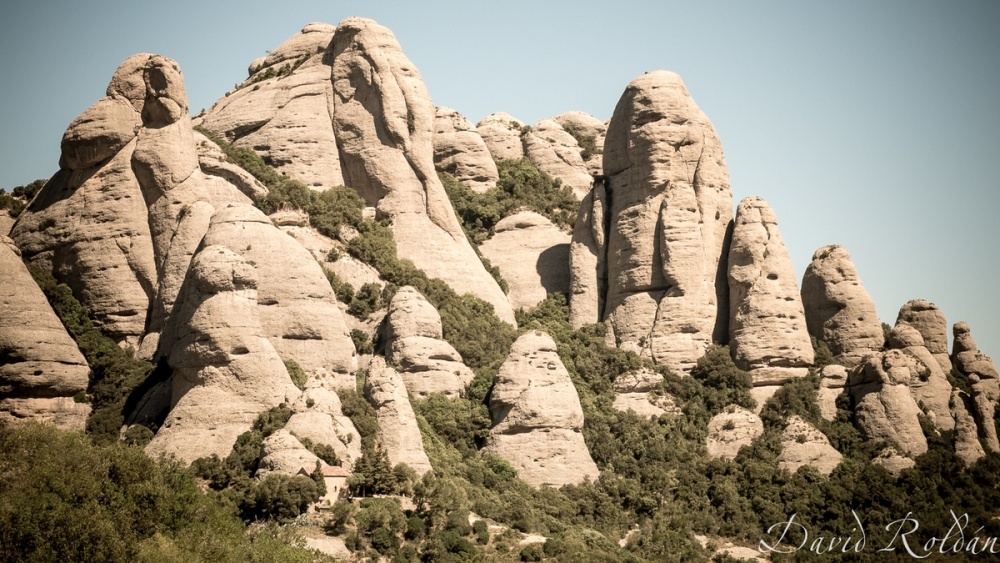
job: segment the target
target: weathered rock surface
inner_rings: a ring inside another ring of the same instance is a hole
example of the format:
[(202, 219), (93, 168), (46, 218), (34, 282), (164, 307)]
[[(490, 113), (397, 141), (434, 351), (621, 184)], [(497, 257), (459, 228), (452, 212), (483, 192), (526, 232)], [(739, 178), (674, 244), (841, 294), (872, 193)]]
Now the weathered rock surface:
[(681, 414), (681, 409), (672, 395), (656, 393), (657, 386), (663, 379), (661, 375), (651, 370), (641, 369), (637, 371), (624, 374), (615, 380), (612, 387), (615, 392), (614, 408), (623, 412), (633, 411), (637, 415), (648, 417), (655, 417), (664, 414)]
[(261, 446), (261, 455), (259, 467), (255, 475), (257, 479), (262, 479), (273, 473), (293, 476), (297, 474), (301, 468), (306, 468), (312, 472), (318, 462), (321, 467), (327, 465), (310, 451), (287, 429), (281, 429), (266, 437)]
[(578, 111), (570, 111), (551, 118), (567, 132), (574, 136), (582, 150), (581, 155), (588, 172), (592, 175), (599, 175), (603, 173), (603, 148), (607, 130), (607, 124), (586, 113)]
[(413, 410), (410, 404), (402, 377), (379, 356), (375, 356), (369, 365), (365, 388), (365, 395), (376, 411), (378, 423), (378, 440), (385, 449), (391, 464), (405, 463), (420, 475), (432, 469), (423, 447), (422, 439)]
[(303, 182), (314, 189), (324, 190), (345, 184), (331, 118), (334, 105), (330, 58), (328, 51), (335, 29), (332, 25), (312, 22), (261, 59), (253, 62), (249, 69), (250, 75), (242, 85), (222, 98), (198, 120), (201, 126), (226, 138), (236, 146), (253, 150), (280, 172)]
[[(621, 348), (634, 350), (677, 373), (687, 372), (713, 341), (724, 342), (728, 336), (729, 298), (726, 278), (727, 236), (732, 220), (732, 199), (722, 147), (711, 123), (691, 98), (679, 76), (664, 70), (637, 77), (626, 89), (611, 119), (604, 148), (604, 169), (611, 195), (607, 198), (611, 208), (605, 248), (599, 248), (596, 256), (607, 256), (607, 295), (604, 315), (610, 341)], [(578, 269), (574, 254), (571, 272)]]
[(284, 427), (297, 438), (310, 440), (315, 444), (326, 444), (333, 448), (342, 466), (349, 468), (361, 457), (361, 438), (350, 418), (343, 414), (340, 399), (333, 390), (319, 386), (320, 382), (313, 380), (311, 384), (292, 405), (293, 414)]
[(249, 429), (259, 413), (299, 395), (277, 353), (265, 335), (257, 307), (257, 279), (253, 265), (231, 250), (222, 246), (205, 246), (195, 255), (179, 301), (176, 319), (177, 340), (167, 360), (174, 371), (172, 381), (172, 407), (166, 420), (146, 449), (150, 455), (173, 455), (186, 462), (214, 454), (224, 457), (230, 452), (237, 436)]
[(211, 225), (203, 240), (204, 245), (233, 245), (243, 258), (255, 266), (257, 278), (257, 305), (262, 326), (269, 341), (282, 359), (296, 361), (310, 377), (332, 379), (331, 388), (355, 388), (353, 372), (357, 369), (356, 352), (334, 294), (320, 266), (306, 249), (292, 238), (275, 227), (261, 211), (247, 204), (233, 204), (218, 211), (212, 219)]
[(476, 127), (493, 158), (499, 160), (516, 160), (526, 157), (521, 136), (525, 124), (506, 113), (498, 112), (486, 117), (478, 123)]
[(515, 341), (507, 358), (500, 368), (490, 399), (492, 425), (485, 450), (506, 460), (517, 470), (519, 477), (534, 487), (548, 486), (555, 487), (596, 479), (599, 472), (588, 451), (582, 435), (583, 413), (576, 390), (565, 367), (558, 356), (555, 343), (549, 335), (539, 331), (529, 331)]
[(825, 366), (820, 370), (820, 387), (817, 394), (817, 401), (821, 415), (825, 420), (834, 421), (837, 415), (837, 399), (844, 391), (846, 387), (848, 379), (848, 370), (843, 366), (834, 364)]
[(208, 175), (218, 177), (233, 185), (244, 195), (253, 200), (259, 199), (266, 195), (268, 191), (266, 187), (251, 174), (239, 166), (228, 161), (226, 155), (217, 144), (201, 133), (196, 131), (195, 138), (197, 145), (198, 160), (201, 171)]
[(543, 119), (534, 124), (524, 136), (525, 154), (539, 170), (554, 178), (562, 180), (563, 185), (571, 188), (577, 199), (582, 199), (589, 191), (593, 182), (592, 177), (581, 155), (581, 148), (576, 139), (558, 123), (551, 119)]
[(437, 170), (451, 175), (474, 191), (481, 193), (495, 186), (499, 176), (496, 165), (483, 139), (471, 122), (455, 110), (445, 107), (437, 107), (435, 111), (433, 143), (434, 149), (434, 163)]
[(414, 287), (406, 286), (397, 291), (390, 304), (386, 322), (386, 360), (400, 371), (407, 390), (415, 396), (422, 397), (432, 393), (443, 393), (452, 397), (462, 394), (475, 375), (463, 362), (460, 355), (449, 343), (443, 340), (441, 318), (436, 309)]
[(569, 258), (570, 281), (569, 298), (569, 317), (572, 328), (578, 329), (585, 325), (603, 321), (606, 296), (608, 291), (606, 214), (611, 213), (608, 208), (607, 191), (604, 179), (596, 179), (592, 190), (582, 199), (574, 225), (571, 240)]
[(894, 448), (890, 446), (882, 450), (872, 461), (873, 464), (879, 465), (886, 469), (891, 475), (898, 476), (903, 470), (915, 467), (916, 463), (912, 458), (902, 455)]
[(710, 420), (708, 426), (708, 435), (706, 445), (709, 456), (727, 459), (735, 459), (741, 447), (751, 444), (753, 440), (763, 434), (764, 430), (763, 423), (759, 416), (741, 407), (731, 406)]
[(480, 251), (493, 265), (499, 268), (502, 276), (509, 283), (508, 297), (514, 309), (530, 309), (545, 299), (548, 293), (566, 293), (569, 289), (569, 259), (570, 235), (562, 230), (545, 217), (532, 211), (523, 211), (502, 219), (495, 225), (495, 235), (480, 246)]
[(910, 391), (911, 382), (918, 378), (923, 366), (912, 357), (899, 350), (891, 350), (868, 357), (861, 365), (850, 371), (848, 379), (848, 390), (853, 396), (857, 424), (869, 439), (886, 441), (908, 455), (916, 456), (927, 452), (927, 442), (920, 425), (918, 416), (921, 412)]
[(779, 467), (793, 473), (805, 465), (812, 466), (824, 475), (829, 475), (844, 457), (836, 449), (831, 446), (826, 436), (820, 431), (800, 417), (793, 416), (788, 419), (786, 427), (782, 433), (782, 450), (778, 457)]
[(909, 324), (899, 323), (890, 332), (889, 346), (894, 349), (899, 349), (917, 360), (919, 372), (918, 377), (911, 381), (910, 388), (915, 401), (931, 419), (939, 430), (948, 431), (954, 429), (954, 421), (949, 404), (952, 394), (952, 387), (934, 355), (925, 347), (923, 338), (916, 328)]
[(926, 300), (911, 300), (902, 306), (897, 316), (896, 325), (904, 324), (912, 326), (921, 334), (926, 348), (937, 360), (943, 372), (948, 373), (952, 367), (947, 345), (947, 334), (948, 326), (945, 316), (936, 305)]
[(954, 418), (955, 442), (955, 454), (967, 464), (971, 464), (986, 456), (986, 453), (979, 439), (979, 431), (974, 415), (975, 405), (971, 397), (965, 392), (959, 389), (952, 389), (952, 413)]
[(995, 366), (990, 358), (980, 352), (971, 335), (971, 331), (967, 323), (959, 322), (954, 325), (953, 330), (954, 340), (953, 344), (952, 361), (957, 370), (968, 377), (972, 384), (972, 393), (973, 411), (979, 430), (979, 434), (987, 451), (1000, 453), (1000, 445), (995, 420), (995, 411), (997, 402), (1000, 397), (1000, 377)]
[(47, 421), (66, 429), (83, 430), (90, 408), (88, 404), (79, 404), (72, 401), (73, 396), (86, 390), (90, 369), (85, 359), (53, 310), (20, 258), (20, 252), (9, 237), (0, 234), (0, 420), (33, 419)]
[(750, 372), (755, 386), (781, 384), (806, 375), (814, 356), (793, 266), (777, 225), (777, 219), (771, 207), (761, 198), (752, 197), (742, 200), (738, 206), (728, 260), (728, 280), (730, 292), (730, 347), (735, 363), (739, 368)]
[(391, 219), (398, 251), (430, 276), (443, 280), (460, 294), (471, 293), (491, 304), (500, 318), (514, 325), (513, 310), (505, 295), (477, 258), (464, 233), (434, 169), (432, 137), (434, 114), (432, 105), (418, 70), (406, 57), (390, 31), (370, 20), (349, 17), (338, 26), (332, 42), (334, 98), (334, 127), (346, 182), (384, 217)]
[(847, 250), (836, 244), (817, 249), (804, 275), (801, 292), (809, 333), (818, 339), (826, 341), (833, 353), (853, 365), (866, 356), (872, 355), (881, 350), (884, 344), (884, 334), (873, 301), (863, 286), (856, 269)]

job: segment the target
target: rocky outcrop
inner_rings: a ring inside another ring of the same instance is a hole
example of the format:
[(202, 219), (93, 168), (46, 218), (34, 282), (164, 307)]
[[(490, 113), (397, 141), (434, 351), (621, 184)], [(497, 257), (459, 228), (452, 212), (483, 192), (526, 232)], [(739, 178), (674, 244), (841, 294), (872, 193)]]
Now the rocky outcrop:
[(455, 110), (439, 106), (435, 110), (433, 144), (434, 150), (434, 163), (437, 170), (451, 175), (474, 191), (481, 193), (495, 186), (499, 176), (496, 165), (485, 143), (473, 124)]
[(658, 386), (664, 378), (658, 373), (648, 369), (641, 369), (620, 376), (614, 381), (612, 387), (615, 393), (614, 408), (622, 412), (631, 411), (640, 416), (649, 417), (655, 417), (665, 414), (680, 414), (681, 410), (673, 396), (658, 392)]
[(500, 318), (514, 325), (513, 311), (505, 295), (477, 258), (464, 233), (434, 169), (432, 135), (434, 114), (432, 105), (418, 70), (405, 56), (390, 31), (370, 20), (350, 17), (338, 26), (332, 44), (334, 99), (333, 123), (347, 184), (358, 192), (368, 204), (377, 208), (379, 216), (391, 219), (398, 251), (430, 276), (441, 279), (460, 294), (471, 293), (491, 304)]
[(514, 309), (530, 309), (545, 299), (549, 293), (567, 293), (569, 289), (569, 270), (567, 265), (569, 258), (570, 236), (545, 217), (532, 211), (522, 211), (503, 219), (496, 224), (494, 236), (480, 245), (480, 251), (493, 265), (499, 268), (503, 278), (509, 284), (508, 297)]
[(776, 217), (770, 206), (759, 197), (743, 199), (738, 206), (728, 260), (728, 279), (730, 294), (730, 346), (733, 359), (739, 368), (750, 372), (755, 386), (781, 384), (806, 375), (814, 356), (793, 266), (777, 225)]
[(517, 471), (519, 477), (534, 487), (550, 486), (555, 487), (596, 479), (599, 472), (588, 451), (582, 435), (583, 413), (576, 390), (565, 367), (558, 356), (555, 343), (549, 335), (539, 331), (529, 331), (515, 341), (507, 358), (500, 368), (490, 398), (489, 408), (493, 425), (487, 440), (486, 451), (508, 461)]
[(959, 322), (954, 325), (953, 330), (954, 337), (952, 359), (954, 367), (968, 378), (972, 387), (973, 413), (979, 429), (979, 434), (987, 451), (992, 452), (1000, 452), (1000, 445), (995, 420), (995, 411), (997, 402), (1000, 397), (1000, 377), (995, 366), (990, 358), (980, 352), (971, 335), (971, 331), (967, 323)]
[(799, 416), (791, 416), (781, 436), (782, 450), (778, 457), (779, 468), (795, 473), (800, 467), (807, 465), (813, 467), (822, 475), (829, 475), (843, 458), (842, 454), (832, 447), (824, 434)]
[(910, 382), (911, 392), (917, 404), (931, 419), (939, 430), (948, 431), (954, 429), (954, 421), (949, 404), (952, 396), (952, 387), (933, 354), (925, 347), (923, 338), (916, 328), (909, 324), (899, 323), (890, 331), (889, 346), (894, 349), (899, 349), (915, 359), (918, 363), (919, 376)]
[(295, 360), (311, 378), (331, 379), (330, 388), (355, 388), (354, 374), (358, 367), (355, 348), (331, 287), (318, 263), (302, 245), (275, 227), (261, 211), (247, 204), (233, 204), (217, 211), (201, 244), (208, 245), (232, 245), (247, 262), (254, 265), (257, 279), (257, 309), (265, 335), (282, 360)]
[(848, 251), (841, 246), (833, 245), (823, 247), (816, 251), (804, 274), (801, 293), (809, 331), (812, 336), (827, 343), (834, 354), (852, 365), (880, 351), (884, 344), (884, 334), (872, 299), (864, 288)]
[(741, 447), (749, 445), (764, 432), (763, 423), (759, 416), (750, 411), (738, 406), (729, 406), (722, 412), (714, 416), (708, 423), (708, 435), (706, 444), (707, 451), (710, 456), (726, 459), (735, 459)]
[(460, 354), (443, 338), (441, 318), (436, 309), (414, 287), (406, 286), (398, 290), (390, 303), (386, 323), (386, 361), (400, 372), (407, 390), (415, 396), (422, 397), (432, 393), (441, 393), (453, 397), (460, 396), (474, 377), (473, 371), (463, 364)]
[(562, 180), (563, 185), (569, 187), (573, 192), (577, 199), (582, 199), (590, 190), (593, 180), (581, 155), (582, 150), (576, 138), (565, 130), (553, 119), (543, 119), (534, 124), (524, 136), (525, 154), (539, 170), (554, 178)]
[(336, 30), (332, 25), (312, 22), (268, 54), (250, 65), (248, 78), (239, 87), (222, 98), (197, 120), (201, 126), (224, 137), (237, 147), (253, 150), (280, 172), (303, 182), (314, 189), (324, 190), (344, 183), (331, 115), (334, 103), (331, 79), (331, 61), (327, 51)]
[(873, 464), (881, 466), (894, 476), (898, 476), (903, 470), (915, 467), (916, 463), (912, 458), (902, 455), (894, 448), (890, 446), (883, 449), (872, 461)]
[(255, 475), (256, 479), (262, 479), (271, 474), (296, 475), (302, 467), (312, 472), (318, 462), (321, 467), (327, 465), (310, 451), (290, 432), (286, 429), (280, 429), (264, 439), (261, 445), (261, 454), (259, 466)]
[(581, 149), (580, 155), (586, 167), (588, 174), (599, 175), (603, 173), (603, 164), (602, 159), (604, 143), (607, 131), (607, 124), (586, 113), (578, 111), (571, 111), (551, 118), (576, 139)]
[(921, 412), (910, 391), (911, 384), (919, 375), (923, 367), (916, 359), (898, 350), (890, 350), (866, 358), (863, 363), (849, 372), (848, 389), (854, 399), (856, 423), (870, 440), (886, 441), (908, 455), (916, 456), (927, 452), (927, 442), (920, 425), (918, 416)]
[(520, 121), (506, 113), (498, 112), (490, 115), (479, 122), (476, 127), (493, 158), (497, 160), (516, 160), (526, 157), (521, 136), (525, 125)]
[(919, 332), (928, 351), (934, 356), (944, 373), (949, 373), (952, 367), (947, 345), (947, 334), (948, 326), (945, 316), (935, 304), (925, 300), (911, 300), (902, 306), (897, 317), (896, 326), (903, 324), (911, 326)]
[(299, 440), (308, 439), (314, 444), (324, 444), (332, 447), (342, 466), (349, 468), (362, 456), (361, 438), (350, 418), (343, 414), (340, 399), (333, 390), (320, 386), (321, 382), (312, 379), (310, 385), (292, 405), (293, 414), (284, 427)]
[[(636, 78), (626, 89), (610, 122), (604, 148), (604, 172), (607, 178), (606, 244), (597, 248), (596, 256), (606, 256), (606, 273), (607, 291), (604, 315), (610, 341), (621, 348), (633, 350), (678, 373), (687, 372), (712, 342), (727, 340), (729, 308), (726, 275), (727, 237), (732, 219), (732, 199), (722, 147), (712, 125), (691, 98), (679, 76), (660, 70)], [(578, 218), (592, 220), (602, 214), (583, 210)], [(571, 250), (572, 276), (578, 268), (577, 255)], [(572, 280), (573, 299), (577, 299), (578, 282)]]
[(0, 235), (0, 420), (33, 419), (47, 421), (66, 429), (83, 430), (90, 411), (89, 405), (74, 402), (73, 396), (86, 390), (88, 385), (90, 369), (85, 359), (53, 310), (20, 258), (20, 253), (13, 241), (4, 235)]
[(404, 463), (421, 475), (432, 469), (423, 447), (422, 439), (413, 410), (410, 404), (402, 377), (379, 356), (375, 356), (370, 363), (364, 391), (366, 397), (376, 410), (378, 425), (378, 441), (385, 448), (390, 463), (394, 466), (400, 463)]
[(572, 328), (578, 329), (585, 325), (603, 322), (606, 297), (608, 290), (606, 215), (610, 213), (605, 182), (601, 177), (594, 181), (593, 189), (584, 197), (579, 208), (572, 232), (569, 256), (570, 283), (569, 292), (569, 318)]
[(848, 370), (843, 366), (834, 364), (825, 366), (819, 371), (820, 379), (820, 387), (817, 393), (817, 401), (821, 415), (825, 420), (834, 421), (837, 416), (837, 399), (844, 391), (846, 387), (848, 379)]
[(954, 439), (956, 456), (963, 460), (966, 464), (971, 464), (984, 457), (986, 453), (979, 438), (979, 430), (974, 416), (975, 404), (969, 394), (959, 389), (952, 389), (952, 412), (954, 419), (954, 426), (955, 434)]
[(186, 462), (214, 454), (224, 457), (230, 452), (237, 436), (249, 429), (259, 413), (298, 396), (299, 392), (293, 385), (279, 356), (265, 335), (257, 307), (257, 279), (254, 266), (235, 252), (223, 246), (205, 246), (195, 255), (179, 301), (175, 320), (177, 340), (167, 360), (173, 371), (171, 395), (172, 408), (164, 423), (146, 449), (150, 455), (173, 455)]

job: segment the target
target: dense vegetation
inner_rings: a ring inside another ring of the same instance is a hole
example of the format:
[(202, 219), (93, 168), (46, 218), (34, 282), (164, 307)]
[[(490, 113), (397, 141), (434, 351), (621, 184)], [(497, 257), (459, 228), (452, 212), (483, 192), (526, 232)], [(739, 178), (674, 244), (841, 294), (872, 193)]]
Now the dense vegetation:
[(9, 216), (13, 218), (17, 218), (31, 200), (47, 182), (47, 180), (41, 179), (33, 181), (30, 184), (14, 187), (9, 195), (4, 189), (0, 188), (0, 210), (6, 210)]

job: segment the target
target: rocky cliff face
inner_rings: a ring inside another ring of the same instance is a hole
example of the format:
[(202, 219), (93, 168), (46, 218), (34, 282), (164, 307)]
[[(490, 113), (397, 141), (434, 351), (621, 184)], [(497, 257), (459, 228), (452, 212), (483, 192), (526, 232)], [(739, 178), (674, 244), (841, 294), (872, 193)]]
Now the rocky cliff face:
[(332, 44), (334, 99), (333, 123), (347, 184), (378, 210), (380, 216), (390, 219), (400, 255), (406, 257), (430, 276), (442, 279), (460, 294), (471, 293), (491, 303), (500, 318), (514, 324), (513, 311), (505, 295), (477, 258), (466, 238), (434, 169), (432, 137), (434, 114), (433, 106), (417, 69), (405, 56), (390, 31), (370, 20), (350, 17), (339, 25)]
[(31, 419), (49, 421), (62, 428), (83, 430), (90, 410), (89, 405), (74, 402), (73, 396), (87, 389), (90, 370), (85, 359), (63, 326), (20, 258), (20, 252), (9, 237), (0, 234), (0, 422), (7, 420)]
[(518, 338), (500, 369), (490, 397), (490, 411), (493, 424), (487, 442), (486, 451), (505, 459), (516, 469), (520, 478), (535, 487), (547, 486), (556, 487), (598, 477), (598, 471), (582, 438), (583, 411), (568, 372), (556, 352), (556, 345), (549, 335), (538, 331), (531, 331)]
[(1000, 396), (1000, 377), (995, 366), (990, 358), (980, 352), (971, 335), (971, 330), (966, 322), (958, 322), (953, 329), (954, 340), (952, 356), (953, 364), (957, 370), (968, 377), (972, 385), (972, 395), (973, 411), (979, 430), (979, 434), (987, 451), (1000, 453), (1000, 445), (995, 420), (996, 403)]
[(434, 161), (436, 169), (450, 174), (474, 191), (481, 193), (495, 186), (499, 176), (496, 165), (485, 143), (476, 128), (463, 116), (455, 110), (439, 106), (435, 110), (433, 144), (434, 148)]
[(539, 170), (562, 181), (564, 185), (570, 187), (577, 199), (582, 199), (589, 191), (593, 180), (585, 162), (581, 155), (582, 150), (576, 138), (568, 132), (554, 119), (543, 119), (534, 124), (523, 138), (526, 155)]
[(884, 347), (884, 337), (874, 304), (861, 282), (860, 278), (847, 250), (837, 245), (830, 245), (817, 250), (805, 272), (801, 292), (808, 328), (811, 335), (827, 342), (834, 354), (851, 364), (855, 364), (865, 357), (876, 353)]
[(379, 442), (385, 449), (390, 462), (393, 466), (404, 462), (421, 476), (432, 469), (423, 447), (422, 439), (412, 407), (409, 402), (407, 391), (402, 377), (380, 357), (375, 356), (368, 368), (368, 375), (365, 385), (365, 396), (376, 410), (379, 428), (378, 433)]
[(934, 304), (926, 300), (910, 300), (901, 307), (896, 320), (896, 326), (905, 325), (911, 326), (919, 332), (926, 348), (936, 359), (943, 372), (947, 373), (951, 370), (952, 366), (947, 346), (947, 333), (948, 327), (946, 319), (942, 311)]
[(495, 235), (480, 246), (481, 253), (495, 266), (499, 268), (503, 278), (509, 284), (508, 297), (514, 309), (529, 309), (544, 301), (549, 293), (567, 293), (569, 288), (569, 269), (568, 265), (570, 241), (570, 235), (562, 230), (545, 217), (532, 211), (522, 211), (503, 219), (495, 225)]
[(501, 112), (490, 114), (475, 126), (493, 158), (500, 160), (517, 160), (525, 157), (525, 152), (521, 137), (525, 124), (508, 114)]
[(472, 370), (465, 366), (459, 353), (443, 338), (441, 318), (436, 309), (413, 287), (406, 286), (397, 291), (390, 304), (386, 322), (386, 360), (400, 372), (407, 391), (418, 397), (422, 397), (432, 393), (441, 393), (454, 397), (461, 394), (474, 377)]
[[(584, 275), (590, 279), (571, 282), (573, 307), (578, 312), (599, 311), (608, 326), (609, 338), (616, 346), (635, 351), (680, 373), (689, 370), (711, 342), (727, 340), (728, 290), (725, 277), (729, 227), (732, 219), (732, 199), (724, 156), (713, 126), (695, 104), (677, 74), (662, 71), (647, 73), (631, 82), (620, 100), (608, 127), (604, 148), (605, 191), (582, 205), (571, 254), (571, 275)], [(583, 256), (593, 245), (596, 279), (591, 278), (591, 264)], [(597, 226), (604, 236), (590, 234)], [(604, 306), (600, 306), (600, 293), (604, 293)], [(606, 289), (601, 291), (602, 279), (606, 280)], [(595, 286), (599, 291), (580, 290)]]
[(940, 430), (947, 431), (954, 429), (954, 419), (949, 405), (952, 393), (952, 387), (933, 354), (925, 347), (923, 338), (916, 328), (908, 324), (900, 323), (890, 332), (889, 347), (903, 351), (917, 361), (918, 377), (911, 380), (910, 389), (914, 399)]
[(779, 230), (774, 212), (761, 198), (752, 197), (741, 201), (738, 207), (728, 261), (728, 278), (730, 293), (730, 346), (736, 366), (750, 372), (756, 386), (779, 384), (806, 375), (814, 356), (792, 264)]
[(922, 368), (915, 359), (899, 350), (891, 350), (886, 352), (867, 357), (865, 361), (850, 372), (847, 384), (855, 405), (855, 414), (858, 425), (869, 439), (885, 441), (895, 445), (900, 451), (914, 457), (927, 452), (927, 442), (919, 422), (920, 409), (910, 392), (911, 383), (918, 378)]

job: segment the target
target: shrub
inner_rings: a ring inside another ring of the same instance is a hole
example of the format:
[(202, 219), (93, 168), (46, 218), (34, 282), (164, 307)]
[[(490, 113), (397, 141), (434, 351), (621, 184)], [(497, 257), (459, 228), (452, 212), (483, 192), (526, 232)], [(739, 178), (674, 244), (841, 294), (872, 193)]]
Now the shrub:
[(301, 390), (304, 390), (308, 379), (308, 377), (301, 367), (293, 360), (284, 360), (284, 365), (289, 376), (294, 385)]
[(370, 339), (369, 335), (365, 332), (359, 329), (352, 329), (350, 333), (351, 338), (358, 353), (363, 355), (366, 354), (374, 354), (374, 346)]

